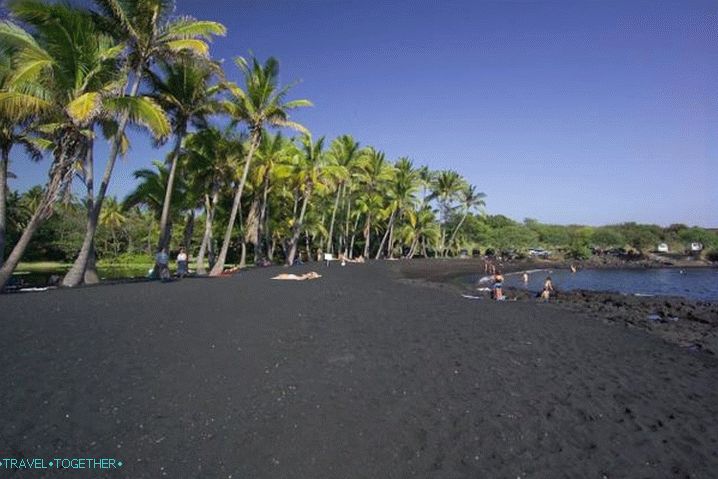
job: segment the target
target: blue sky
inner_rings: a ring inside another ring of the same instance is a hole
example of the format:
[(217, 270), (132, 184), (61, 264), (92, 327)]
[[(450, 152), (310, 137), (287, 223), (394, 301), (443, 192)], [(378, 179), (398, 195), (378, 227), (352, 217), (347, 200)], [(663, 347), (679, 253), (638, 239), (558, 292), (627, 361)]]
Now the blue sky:
[[(392, 159), (405, 155), (434, 169), (456, 169), (487, 195), (487, 210), (521, 220), (528, 217), (551, 223), (609, 224), (631, 220), (665, 225), (676, 222), (718, 228), (718, 38), (718, 3), (712, 0), (624, 1), (563, 0), (559, 1), (462, 1), (220, 0), (178, 0), (177, 12), (224, 22), (230, 33), (213, 44), (213, 56), (224, 59), (229, 78), (239, 79), (231, 58), (252, 52), (262, 59), (272, 55), (280, 59), (282, 82), (299, 81), (292, 96), (311, 99), (316, 106), (294, 115), (317, 136), (350, 133), (363, 144), (381, 149)], [(131, 172), (163, 157), (143, 135), (133, 135), (133, 151), (118, 164), (110, 192), (121, 197), (134, 185)], [(15, 153), (11, 169), (20, 177), (10, 185), (21, 190), (44, 180), (48, 163), (32, 165)], [(106, 146), (100, 144), (96, 156), (102, 169)]]

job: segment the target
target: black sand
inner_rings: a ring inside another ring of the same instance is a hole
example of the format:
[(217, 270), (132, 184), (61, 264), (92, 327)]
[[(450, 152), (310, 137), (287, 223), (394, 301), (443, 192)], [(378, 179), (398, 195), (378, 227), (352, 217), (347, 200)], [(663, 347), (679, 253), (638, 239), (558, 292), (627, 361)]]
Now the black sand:
[(611, 325), (551, 305), (464, 300), (450, 287), (427, 287), (396, 280), (396, 263), (341, 266), (308, 265), (297, 271), (317, 270), (325, 277), (309, 282), (269, 281), (280, 269), (248, 271), (227, 279), (189, 279), (169, 284), (143, 283), (0, 297), (0, 457), (115, 457), (126, 462), (119, 472), (91, 474), (79, 471), (11, 474), (0, 469), (0, 477), (145, 478), (427, 478), (502, 477), (714, 478), (718, 469), (718, 359), (703, 352), (691, 352), (644, 332)]

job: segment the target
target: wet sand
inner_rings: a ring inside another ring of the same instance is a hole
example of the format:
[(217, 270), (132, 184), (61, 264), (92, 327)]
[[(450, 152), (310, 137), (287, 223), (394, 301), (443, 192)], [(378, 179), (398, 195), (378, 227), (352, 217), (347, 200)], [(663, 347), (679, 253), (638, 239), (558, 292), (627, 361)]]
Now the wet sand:
[[(187, 279), (169, 284), (140, 283), (0, 296), (0, 405), (0, 449), (6, 457), (115, 457), (125, 462), (120, 472), (94, 472), (91, 477), (171, 478), (326, 478), (481, 477), (712, 478), (718, 465), (718, 359), (707, 353), (679, 347), (638, 329), (618, 327), (557, 305), (521, 301), (504, 303), (463, 299), (451, 285), (415, 281), (421, 276), (451, 276), (439, 262), (416, 265), (416, 274), (402, 273), (402, 261), (345, 266), (306, 265), (291, 272), (320, 271), (322, 279), (303, 282), (270, 281), (280, 268), (259, 269), (220, 279)], [(14, 477), (90, 477), (76, 471), (35, 473), (21, 472)]]

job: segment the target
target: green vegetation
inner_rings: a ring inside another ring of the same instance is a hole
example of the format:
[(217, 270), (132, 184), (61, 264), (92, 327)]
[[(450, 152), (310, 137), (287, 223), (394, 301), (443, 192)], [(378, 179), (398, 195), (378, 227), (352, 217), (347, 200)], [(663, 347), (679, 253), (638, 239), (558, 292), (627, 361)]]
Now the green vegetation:
[[(130, 265), (145, 269), (160, 248), (176, 252), (182, 245), (198, 262), (198, 271), (219, 275), (228, 260), (243, 266), (249, 261), (292, 263), (297, 256), (309, 261), (321, 252), (378, 258), (457, 255), (462, 249), (526, 254), (530, 248), (543, 247), (568, 257), (585, 258), (598, 251), (617, 249), (645, 253), (663, 241), (679, 253), (691, 242), (700, 242), (708, 249), (718, 249), (717, 232), (677, 224), (668, 228), (630, 223), (603, 227), (545, 225), (531, 219), (520, 223), (500, 215), (486, 215), (485, 196), (454, 170), (432, 171), (405, 158), (387, 159), (384, 153), (345, 134), (335, 139), (316, 138), (289, 117), (294, 109), (311, 106), (308, 100), (290, 98), (291, 87), (279, 84), (279, 61), (237, 57), (229, 73), (209, 55), (212, 37), (226, 34), (223, 25), (175, 14), (172, 2), (149, 0), (96, 0), (87, 8), (40, 0), (15, 0), (9, 3), (10, 18), (0, 23), (0, 290), (22, 260), (72, 263), (62, 283), (67, 287), (98, 280), (96, 269)], [(135, 171), (136, 187), (124, 198), (106, 197), (117, 156), (131, 156), (126, 129), (130, 125), (144, 130), (156, 143), (173, 142), (166, 161)], [(7, 189), (10, 150), (20, 145), (32, 160), (48, 159), (48, 182), (21, 193)], [(95, 184), (93, 145), (97, 138), (110, 140), (110, 150), (100, 182)], [(79, 180), (85, 189), (79, 197), (70, 193), (72, 180)], [(227, 78), (238, 69), (241, 85)]]

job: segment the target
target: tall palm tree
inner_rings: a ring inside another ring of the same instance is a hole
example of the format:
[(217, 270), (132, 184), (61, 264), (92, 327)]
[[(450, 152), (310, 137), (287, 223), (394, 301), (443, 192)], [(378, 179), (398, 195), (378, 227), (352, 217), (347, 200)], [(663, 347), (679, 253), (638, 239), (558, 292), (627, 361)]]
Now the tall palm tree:
[(446, 252), (446, 228), (451, 214), (455, 208), (453, 204), (459, 193), (466, 185), (465, 180), (456, 172), (452, 170), (443, 170), (436, 174), (432, 188), (432, 192), (427, 200), (435, 200), (438, 202), (441, 225), (441, 233), (438, 253), (443, 257)]
[(405, 258), (412, 258), (417, 254), (420, 243), (423, 243), (424, 256), (426, 256), (426, 241), (435, 242), (439, 239), (440, 233), (433, 210), (428, 206), (424, 206), (415, 212), (411, 210), (407, 211), (407, 221), (402, 230), (403, 240), (410, 245)]
[(119, 252), (119, 246), (117, 236), (117, 229), (122, 227), (127, 221), (127, 217), (123, 214), (122, 207), (115, 197), (111, 197), (107, 199), (105, 207), (102, 211), (100, 218), (100, 224), (109, 229), (112, 237), (114, 250), (116, 256)]
[(302, 200), (301, 208), (298, 215), (294, 220), (292, 226), (291, 235), (287, 244), (287, 252), (286, 265), (292, 265), (296, 255), (298, 242), (303, 226), (304, 219), (309, 201), (313, 192), (324, 187), (322, 183), (322, 172), (324, 164), (325, 155), (323, 150), (325, 138), (323, 137), (314, 142), (310, 134), (304, 134), (301, 139), (301, 154), (298, 158), (297, 166), (298, 192), (301, 196)]
[(328, 176), (332, 177), (335, 181), (336, 185), (336, 194), (331, 216), (327, 239), (326, 249), (328, 253), (333, 253), (333, 235), (336, 216), (341, 197), (346, 195), (346, 191), (347, 183), (351, 178), (356, 166), (357, 159), (361, 156), (362, 152), (359, 143), (354, 140), (350, 135), (342, 135), (334, 140), (331, 145), (328, 155), (329, 163), (327, 167)]
[(449, 245), (453, 244), (457, 234), (469, 213), (473, 210), (485, 206), (484, 198), (487, 196), (484, 193), (476, 191), (476, 187), (472, 185), (467, 185), (459, 192), (458, 199), (460, 204), (459, 206), (462, 212), (462, 216), (459, 222), (456, 226), (448, 242)]
[[(179, 54), (192, 55), (203, 58), (208, 56), (208, 43), (214, 35), (224, 35), (226, 31), (225, 27), (217, 22), (201, 21), (186, 16), (173, 17), (174, 3), (167, 0), (93, 0), (99, 11), (94, 18), (101, 27), (127, 46), (126, 55), (123, 60), (125, 70), (129, 73), (124, 77), (126, 97), (138, 97), (139, 87), (147, 72), (157, 60), (169, 61)], [(63, 280), (63, 286), (75, 286), (81, 283), (84, 277), (84, 272), (90, 258), (99, 215), (117, 158), (123, 151), (126, 140), (125, 130), (131, 116), (125, 113), (118, 116), (104, 173), (96, 196), (89, 206), (86, 232), (80, 252), (72, 267)]]
[(19, 52), (13, 57), (13, 71), (0, 92), (0, 115), (21, 122), (32, 118), (43, 124), (42, 130), (54, 141), (53, 158), (43, 198), (6, 262), (0, 270), (0, 290), (4, 287), (36, 230), (52, 214), (54, 205), (74, 174), (73, 166), (86, 156), (95, 122), (104, 117), (125, 114), (136, 123), (146, 125), (158, 138), (169, 133), (169, 125), (160, 108), (151, 99), (123, 96), (121, 89), (121, 74), (118, 63), (123, 46), (101, 31), (89, 12), (60, 3), (47, 4), (28, 0), (21, 0), (10, 4), (13, 15), (32, 29), (34, 36), (9, 21), (0, 21), (0, 41)]
[(238, 56), (235, 61), (244, 78), (245, 84), (244, 90), (235, 84), (229, 87), (231, 99), (224, 104), (233, 121), (245, 123), (249, 131), (250, 139), (242, 176), (237, 184), (234, 199), (222, 245), (217, 261), (209, 275), (216, 276), (222, 274), (245, 184), (254, 154), (260, 143), (263, 129), (267, 126), (278, 127), (286, 127), (301, 131), (307, 130), (298, 123), (289, 120), (288, 112), (293, 109), (312, 105), (308, 100), (284, 101), (291, 86), (280, 88), (278, 83), (279, 65), (277, 60), (271, 56), (262, 66), (254, 57), (251, 61)]
[(195, 191), (197, 196), (202, 198), (202, 204), (205, 214), (205, 228), (197, 259), (197, 274), (206, 274), (206, 269), (204, 264), (205, 256), (209, 252), (211, 258), (214, 253), (212, 249), (212, 239), (214, 218), (221, 190), (230, 185), (226, 178), (230, 178), (236, 164), (242, 156), (242, 137), (229, 126), (223, 130), (213, 127), (201, 130), (188, 136), (185, 145), (185, 153), (187, 157), (187, 169), (190, 173), (190, 189)]
[(383, 247), (386, 240), (388, 237), (387, 250), (387, 256), (393, 259), (394, 239), (394, 227), (396, 220), (401, 218), (407, 208), (413, 208), (417, 200), (415, 195), (419, 187), (419, 175), (418, 171), (414, 169), (412, 160), (402, 156), (396, 163), (393, 170), (394, 174), (389, 183), (389, 191), (391, 214), (385, 235), (377, 253), (377, 260), (382, 253)]
[(216, 97), (221, 90), (221, 85), (211, 85), (212, 80), (220, 70), (216, 64), (206, 61), (200, 61), (191, 57), (185, 56), (177, 59), (172, 63), (161, 63), (161, 75), (151, 74), (150, 76), (156, 100), (170, 115), (172, 122), (172, 129), (175, 140), (174, 147), (169, 161), (170, 167), (160, 221), (160, 236), (157, 247), (158, 251), (168, 248), (170, 239), (169, 220), (173, 189), (183, 141), (191, 125), (202, 128), (207, 126), (207, 117), (221, 111), (220, 104)]
[(381, 189), (382, 183), (391, 179), (393, 171), (391, 166), (387, 161), (383, 152), (370, 148), (365, 156), (363, 155), (358, 166), (358, 180), (363, 191), (360, 201), (361, 207), (365, 215), (364, 236), (365, 240), (363, 257), (368, 258), (370, 253), (370, 241), (373, 215), (383, 203), (383, 197), (381, 194)]

